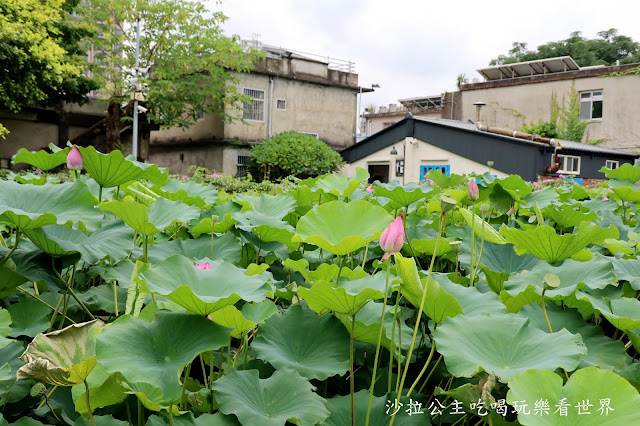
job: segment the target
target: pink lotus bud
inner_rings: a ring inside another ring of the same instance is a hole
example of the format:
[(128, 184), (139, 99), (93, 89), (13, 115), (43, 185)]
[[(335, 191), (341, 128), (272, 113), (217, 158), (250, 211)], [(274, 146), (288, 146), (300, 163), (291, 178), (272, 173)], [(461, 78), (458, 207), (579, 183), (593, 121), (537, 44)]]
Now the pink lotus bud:
[(514, 207), (511, 207), (509, 211), (508, 210), (508, 215), (511, 216), (515, 214)]
[(608, 201), (609, 199), (606, 195), (602, 197), (603, 202), (604, 201)]
[(374, 191), (372, 187), (372, 184), (370, 184), (366, 189), (368, 192), (373, 193)]
[(210, 315), (207, 315), (207, 317), (209, 320), (213, 320), (212, 319)]
[(614, 191), (610, 188), (608, 189), (609, 193), (614, 193)]
[(479, 196), (479, 191), (475, 178), (471, 178), (471, 179), (468, 185), (468, 196), (469, 200), (474, 201), (478, 200)]
[(405, 234), (401, 216), (399, 216), (391, 222), (381, 235), (380, 240), (380, 247), (385, 251), (385, 255), (383, 256), (382, 261), (387, 260), (391, 255), (399, 252), (402, 248), (404, 244)]
[(197, 264), (195, 264), (195, 267), (199, 269), (208, 270), (212, 269), (211, 268), (211, 266), (209, 262), (205, 262), (207, 263)]
[(83, 159), (81, 154), (79, 150), (76, 146), (73, 146), (72, 150), (68, 153), (67, 158), (67, 165), (68, 169), (73, 170), (82, 170), (83, 166)]

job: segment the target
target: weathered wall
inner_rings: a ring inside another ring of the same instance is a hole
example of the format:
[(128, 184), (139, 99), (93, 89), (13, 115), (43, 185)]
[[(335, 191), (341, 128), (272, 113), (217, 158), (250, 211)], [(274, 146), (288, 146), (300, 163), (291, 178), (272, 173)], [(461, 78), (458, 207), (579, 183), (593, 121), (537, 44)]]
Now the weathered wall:
[(150, 150), (149, 162), (157, 164), (161, 167), (168, 167), (171, 174), (185, 174), (189, 172), (189, 167), (193, 165), (205, 167), (218, 173), (222, 172), (222, 154), (223, 148), (221, 145), (175, 146), (151, 145)]
[(216, 139), (222, 139), (224, 132), (224, 125), (221, 118), (217, 115), (213, 114), (206, 114), (204, 119), (197, 121), (190, 127), (186, 129), (175, 127), (167, 129), (163, 129), (151, 132), (151, 139), (153, 143), (184, 143), (196, 141), (204, 141)]
[(473, 103), (479, 101), (486, 103), (481, 112), (481, 121), (493, 126), (505, 128), (518, 129), (524, 123), (536, 122), (539, 120), (548, 121), (550, 117), (550, 104), (551, 96), (554, 91), (560, 104), (564, 98), (567, 103), (573, 81), (577, 92), (599, 90), (603, 90), (603, 117), (588, 125), (584, 134), (593, 140), (608, 138), (599, 146), (633, 151), (640, 142), (640, 123), (636, 116), (640, 106), (640, 97), (634, 94), (640, 93), (640, 74), (615, 77), (591, 77), (571, 79), (560, 79), (524, 84), (516, 84), (505, 86), (500, 82), (479, 83), (476, 88), (463, 88), (461, 93), (463, 110), (461, 119), (465, 120), (469, 119), (476, 120), (476, 109)]
[[(404, 183), (419, 182), (420, 165), (450, 165), (450, 172), (457, 174), (469, 174), (473, 172), (482, 174), (488, 171), (501, 178), (509, 176), (508, 174), (468, 159), (414, 138), (405, 138), (404, 147), (406, 151)], [(351, 164), (345, 164), (339, 174), (354, 178), (357, 166), (367, 170), (369, 164), (389, 164), (390, 180), (396, 180), (403, 181), (402, 176), (396, 176), (395, 161), (403, 158), (403, 142), (401, 141), (394, 145), (399, 155), (390, 155), (391, 147), (387, 147), (376, 152)]]

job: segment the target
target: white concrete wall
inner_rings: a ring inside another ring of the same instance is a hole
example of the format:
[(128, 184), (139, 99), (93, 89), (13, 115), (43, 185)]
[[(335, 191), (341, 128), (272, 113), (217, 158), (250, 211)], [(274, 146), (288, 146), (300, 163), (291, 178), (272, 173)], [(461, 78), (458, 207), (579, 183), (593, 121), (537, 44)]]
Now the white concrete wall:
[(461, 92), (462, 100), (463, 120), (471, 119), (476, 121), (476, 109), (473, 103), (479, 101), (487, 103), (481, 110), (481, 122), (494, 126), (516, 130), (526, 123), (550, 120), (550, 103), (552, 94), (554, 91), (560, 105), (564, 97), (567, 104), (573, 81), (577, 92), (599, 90), (603, 90), (603, 117), (587, 126), (585, 133), (591, 140), (609, 138), (598, 146), (634, 151), (640, 143), (640, 122), (637, 118), (637, 112), (640, 108), (640, 74), (614, 77), (599, 77), (579, 78), (574, 80), (561, 80), (501, 87), (466, 90)]
[[(405, 170), (404, 183), (419, 182), (420, 165), (450, 165), (450, 173), (460, 175), (474, 173), (482, 174), (488, 171), (501, 178), (510, 176), (508, 174), (471, 160), (414, 138), (406, 138), (404, 142), (404, 149), (406, 149)], [(390, 155), (392, 147), (387, 147), (351, 164), (347, 164), (341, 169), (340, 174), (349, 177), (355, 177), (356, 168), (361, 167), (367, 170), (369, 165), (376, 164), (389, 164), (390, 175), (389, 180), (399, 180), (402, 184), (403, 178), (395, 174), (395, 161), (403, 158), (403, 142), (401, 141), (392, 146), (397, 149), (398, 155)]]

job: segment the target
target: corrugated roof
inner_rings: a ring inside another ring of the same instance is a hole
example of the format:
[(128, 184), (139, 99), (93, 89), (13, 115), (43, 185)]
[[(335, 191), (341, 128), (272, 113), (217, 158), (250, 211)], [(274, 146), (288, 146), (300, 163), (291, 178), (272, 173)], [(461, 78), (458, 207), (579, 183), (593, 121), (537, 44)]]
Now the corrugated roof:
[[(574, 151), (610, 155), (622, 155), (637, 158), (638, 154), (631, 153), (624, 151), (600, 147), (596, 145), (591, 145), (570, 141), (558, 139), (562, 147)], [(456, 128), (485, 133), (477, 128), (475, 124), (468, 121), (463, 121), (413, 116), (414, 119), (424, 121), (436, 123)], [(497, 136), (528, 143), (534, 143), (544, 145), (546, 145), (541, 143), (513, 137), (495, 134)]]

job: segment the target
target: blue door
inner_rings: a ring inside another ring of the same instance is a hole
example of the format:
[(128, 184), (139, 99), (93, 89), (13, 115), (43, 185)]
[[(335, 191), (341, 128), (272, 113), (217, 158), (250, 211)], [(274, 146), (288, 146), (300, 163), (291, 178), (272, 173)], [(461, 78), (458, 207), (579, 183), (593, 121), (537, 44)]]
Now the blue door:
[(448, 177), (450, 176), (450, 165), (423, 165), (421, 166), (420, 167), (420, 180), (424, 180), (427, 173), (432, 170), (439, 170), (445, 175)]

